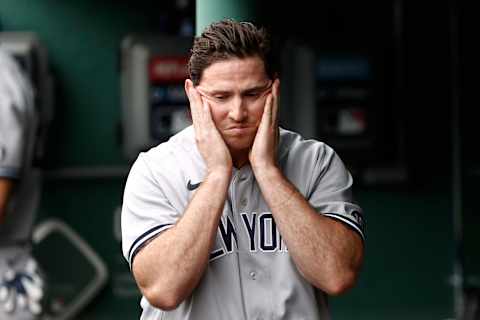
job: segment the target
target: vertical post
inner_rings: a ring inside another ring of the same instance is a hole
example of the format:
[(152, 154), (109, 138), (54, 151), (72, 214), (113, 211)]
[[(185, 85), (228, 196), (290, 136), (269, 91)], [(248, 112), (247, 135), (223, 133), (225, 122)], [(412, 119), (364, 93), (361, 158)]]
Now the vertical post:
[(200, 35), (204, 28), (211, 23), (226, 18), (231, 18), (240, 21), (250, 21), (254, 22), (256, 19), (256, 9), (255, 0), (197, 0), (196, 3), (196, 36)]
[(392, 101), (393, 105), (393, 116), (399, 120), (396, 125), (397, 127), (398, 156), (399, 166), (406, 166), (407, 160), (405, 151), (406, 147), (404, 123), (404, 113), (401, 109), (405, 102), (405, 71), (406, 67), (405, 62), (405, 45), (404, 36), (405, 28), (404, 24), (405, 18), (405, 9), (404, 0), (393, 0), (393, 36), (395, 52), (394, 53), (394, 68), (395, 77), (393, 86), (393, 97)]
[(460, 130), (460, 107), (459, 84), (459, 62), (458, 15), (456, 1), (449, 1), (450, 25), (451, 71), (451, 106), (452, 116), (451, 120), (452, 130), (452, 200), (453, 222), (453, 231), (455, 247), (455, 258), (453, 268), (454, 304), (455, 320), (463, 320), (465, 308), (464, 301), (464, 266), (463, 243), (463, 226), (462, 193), (461, 149)]

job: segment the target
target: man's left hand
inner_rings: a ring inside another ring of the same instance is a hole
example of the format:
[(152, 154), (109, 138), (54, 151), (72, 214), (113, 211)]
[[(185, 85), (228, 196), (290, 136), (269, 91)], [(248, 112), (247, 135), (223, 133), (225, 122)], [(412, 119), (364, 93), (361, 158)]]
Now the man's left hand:
[(260, 170), (276, 167), (277, 163), (277, 151), (279, 135), (278, 120), (279, 88), (280, 83), (279, 79), (275, 79), (272, 85), (272, 90), (267, 96), (263, 113), (256, 135), (254, 142), (249, 153), (249, 158), (253, 171)]

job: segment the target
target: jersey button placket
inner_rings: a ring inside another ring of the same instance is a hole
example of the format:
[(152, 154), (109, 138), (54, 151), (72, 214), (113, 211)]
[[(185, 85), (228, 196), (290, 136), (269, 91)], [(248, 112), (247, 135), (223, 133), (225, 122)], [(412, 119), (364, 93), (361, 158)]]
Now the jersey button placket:
[(235, 214), (237, 208), (236, 207), (236, 202), (237, 204), (236, 197), (236, 181), (238, 177), (237, 172), (238, 172), (237, 169), (234, 169), (232, 173), (232, 177), (230, 185), (230, 191), (231, 208), (232, 214)]
[[(239, 170), (238, 174), (239, 180), (239, 184), (241, 185), (241, 189), (244, 190), (246, 186), (248, 178), (248, 171), (247, 173), (248, 168), (246, 166)], [(242, 191), (241, 196), (239, 203), (239, 209), (244, 210), (246, 210), (246, 208), (248, 204), (248, 200)]]
[(245, 198), (243, 198), (241, 199), (239, 204), (240, 204), (241, 209), (245, 209), (248, 203), (247, 199)]

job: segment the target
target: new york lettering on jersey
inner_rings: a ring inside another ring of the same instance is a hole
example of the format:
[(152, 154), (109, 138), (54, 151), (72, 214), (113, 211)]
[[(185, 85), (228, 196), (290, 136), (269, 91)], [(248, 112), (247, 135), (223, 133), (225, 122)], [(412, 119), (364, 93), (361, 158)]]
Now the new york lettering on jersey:
[[(273, 216), (270, 212), (264, 212), (260, 213), (252, 212), (242, 212), (239, 219), (232, 219), (230, 215), (224, 215), (220, 221), (218, 231), (216, 244), (210, 255), (210, 261), (214, 260), (237, 251), (254, 253), (269, 252), (279, 252), (286, 253), (288, 250), (276, 226)], [(240, 225), (235, 223), (236, 220), (240, 222)], [(247, 241), (242, 241), (243, 238)]]

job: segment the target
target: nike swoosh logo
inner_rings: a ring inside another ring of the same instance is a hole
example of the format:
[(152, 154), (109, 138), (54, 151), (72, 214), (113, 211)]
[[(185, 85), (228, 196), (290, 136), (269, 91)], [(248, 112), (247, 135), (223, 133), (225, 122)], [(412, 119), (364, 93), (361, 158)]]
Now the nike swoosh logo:
[(201, 182), (194, 184), (191, 183), (191, 180), (189, 180), (187, 184), (187, 189), (191, 191), (195, 190), (196, 189), (200, 186)]

